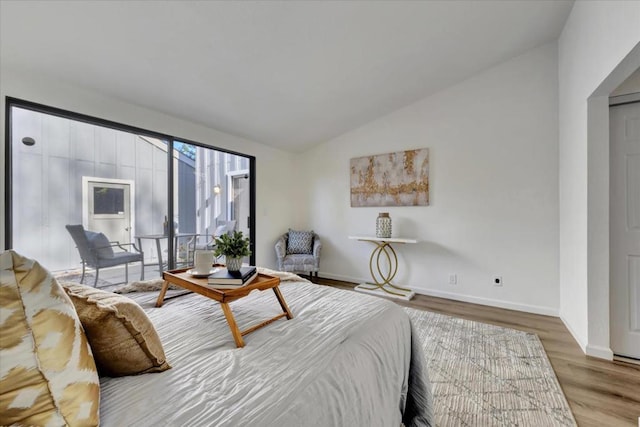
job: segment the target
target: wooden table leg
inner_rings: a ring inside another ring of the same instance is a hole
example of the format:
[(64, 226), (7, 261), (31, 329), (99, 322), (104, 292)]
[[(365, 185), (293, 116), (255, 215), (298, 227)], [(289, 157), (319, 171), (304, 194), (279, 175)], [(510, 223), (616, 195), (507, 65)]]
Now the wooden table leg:
[(220, 304), (222, 308), (224, 314), (228, 323), (235, 342), (238, 348), (244, 347), (244, 342), (240, 331), (237, 325), (234, 317), (228, 303), (221, 302)]
[(164, 298), (169, 286), (169, 282), (168, 281), (164, 281), (162, 288), (158, 296), (156, 303), (156, 307), (162, 307), (164, 300)]
[(283, 312), (287, 313), (286, 314), (287, 319), (291, 319), (294, 317), (293, 316), (284, 299), (280, 291), (278, 286), (274, 286), (276, 287), (272, 288), (276, 296), (276, 297), (282, 308)]

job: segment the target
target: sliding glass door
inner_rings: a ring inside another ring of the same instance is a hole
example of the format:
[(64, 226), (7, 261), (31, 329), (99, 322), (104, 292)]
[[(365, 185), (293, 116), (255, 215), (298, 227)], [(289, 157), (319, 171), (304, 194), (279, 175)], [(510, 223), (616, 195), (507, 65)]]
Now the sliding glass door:
[[(222, 151), (203, 146), (181, 141), (174, 141), (174, 151), (179, 154), (174, 157), (174, 221), (178, 225), (176, 237), (178, 263), (192, 264), (194, 250), (200, 248), (212, 248), (215, 237), (223, 233), (231, 233), (239, 230), (247, 237), (251, 237), (251, 208), (252, 203), (251, 157)], [(244, 262), (251, 263), (252, 258), (248, 257)], [(237, 184), (239, 179), (243, 184), (241, 188)]]
[(146, 276), (150, 278), (159, 277), (163, 270), (190, 263), (187, 248), (188, 236), (200, 235), (212, 237), (220, 225), (234, 223), (233, 229), (242, 231), (253, 240), (255, 236), (252, 226), (254, 202), (252, 170), (256, 167), (254, 157), (218, 150), (196, 143), (179, 141), (172, 137), (27, 102), (9, 99), (7, 107), (10, 138), (6, 159), (7, 166), (6, 246), (37, 260), (51, 271), (72, 273), (80, 268), (80, 255), (65, 225), (82, 224), (86, 230), (103, 233), (109, 240), (132, 245), (144, 252)]

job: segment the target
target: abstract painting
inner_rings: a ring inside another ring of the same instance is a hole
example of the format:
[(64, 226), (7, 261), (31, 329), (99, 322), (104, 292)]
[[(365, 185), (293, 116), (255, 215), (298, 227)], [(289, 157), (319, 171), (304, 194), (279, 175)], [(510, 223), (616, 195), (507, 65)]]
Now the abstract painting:
[(354, 158), (350, 160), (351, 207), (394, 206), (425, 206), (429, 204), (429, 148), (418, 149)]

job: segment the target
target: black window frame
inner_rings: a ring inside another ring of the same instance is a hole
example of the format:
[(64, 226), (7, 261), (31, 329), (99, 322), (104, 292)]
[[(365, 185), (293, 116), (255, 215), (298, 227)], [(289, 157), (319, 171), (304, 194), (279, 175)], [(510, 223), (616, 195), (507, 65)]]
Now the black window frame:
[[(255, 225), (256, 213), (256, 160), (255, 156), (198, 142), (185, 138), (154, 131), (85, 114), (46, 105), (13, 97), (5, 96), (5, 222), (4, 226), (5, 240), (5, 250), (11, 249), (13, 240), (13, 193), (12, 134), (12, 107), (16, 107), (85, 123), (164, 140), (173, 148), (175, 141), (243, 157), (249, 158), (250, 200), (249, 225), (251, 250), (250, 263), (255, 266), (256, 260), (256, 247), (255, 242), (256, 230)], [(173, 149), (167, 149), (167, 165), (168, 217), (173, 219), (174, 213), (173, 183), (174, 179), (173, 160)], [(173, 246), (175, 230), (169, 226), (168, 241), (168, 250), (171, 255), (175, 252)], [(169, 269), (175, 268), (175, 259), (169, 257)]]

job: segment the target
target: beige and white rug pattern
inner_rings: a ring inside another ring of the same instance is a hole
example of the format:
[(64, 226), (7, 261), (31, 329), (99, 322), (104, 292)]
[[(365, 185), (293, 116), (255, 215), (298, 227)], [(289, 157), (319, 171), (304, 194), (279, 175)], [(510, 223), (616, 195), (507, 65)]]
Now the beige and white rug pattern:
[(436, 426), (577, 426), (574, 418), (539, 338), (534, 334), (415, 309), (405, 308), (412, 320), (422, 342), (433, 391)]

